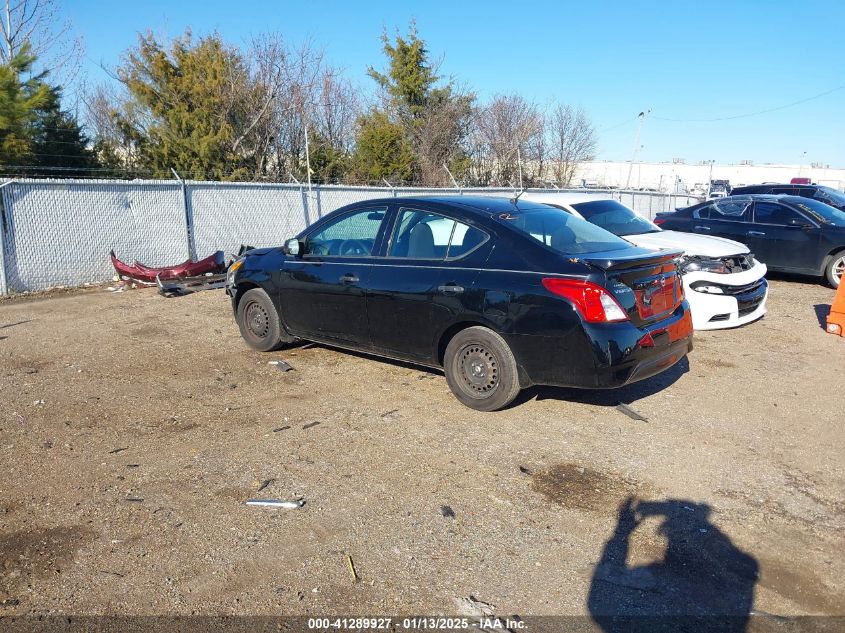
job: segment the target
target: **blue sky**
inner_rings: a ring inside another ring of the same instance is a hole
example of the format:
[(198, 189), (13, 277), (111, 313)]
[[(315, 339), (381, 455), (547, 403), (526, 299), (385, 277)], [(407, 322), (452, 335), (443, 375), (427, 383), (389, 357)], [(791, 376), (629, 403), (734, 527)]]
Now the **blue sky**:
[(349, 79), (365, 90), (372, 90), (372, 81), (366, 77), (367, 65), (384, 66), (379, 37), (383, 29), (405, 31), (412, 17), (435, 58), (443, 56), (442, 73), (456, 78), (484, 99), (498, 93), (518, 92), (544, 107), (557, 100), (583, 106), (599, 132), (599, 159), (630, 160), (639, 112), (650, 109), (641, 136), (641, 159), (734, 162), (745, 160), (782, 163), (819, 162), (845, 168), (845, 88), (793, 107), (733, 120), (698, 122), (689, 120), (723, 118), (775, 108), (845, 85), (845, 47), (842, 43), (845, 5), (842, 1), (649, 2), (513, 2), (494, 0), (479, 2), (383, 2), (211, 0), (147, 0), (128, 4), (102, 0), (66, 0), (64, 10), (86, 42), (86, 68), (89, 81), (106, 79), (98, 64), (113, 67), (139, 31), (149, 28), (158, 34), (176, 36), (189, 27), (198, 35), (217, 30), (231, 43), (241, 44), (260, 32), (279, 31), (293, 44), (308, 39), (325, 50), (328, 62), (344, 68)]

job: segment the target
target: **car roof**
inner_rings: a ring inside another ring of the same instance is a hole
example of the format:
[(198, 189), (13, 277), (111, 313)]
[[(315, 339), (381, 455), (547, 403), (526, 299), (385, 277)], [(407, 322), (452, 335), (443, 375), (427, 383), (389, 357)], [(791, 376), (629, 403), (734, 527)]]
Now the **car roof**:
[(532, 201), (525, 201), (520, 198), (515, 204), (512, 197), (506, 197), (500, 196), (496, 197), (453, 195), (448, 196), (440, 195), (432, 196), (421, 196), (386, 198), (364, 201), (360, 204), (391, 204), (398, 203), (404, 206), (419, 204), (436, 204), (455, 207), (459, 207), (464, 211), (489, 217), (500, 213), (511, 212), (515, 210), (524, 211), (531, 209), (543, 209), (545, 205)]
[(762, 188), (785, 187), (794, 188), (821, 187), (822, 185), (815, 184), (779, 183), (763, 183), (759, 184), (738, 186), (733, 189), (745, 190), (746, 189)]
[(520, 199), (547, 204), (570, 204), (568, 205), (604, 200), (613, 200), (612, 194), (604, 193), (568, 192), (560, 192), (550, 191), (548, 192), (526, 192)]

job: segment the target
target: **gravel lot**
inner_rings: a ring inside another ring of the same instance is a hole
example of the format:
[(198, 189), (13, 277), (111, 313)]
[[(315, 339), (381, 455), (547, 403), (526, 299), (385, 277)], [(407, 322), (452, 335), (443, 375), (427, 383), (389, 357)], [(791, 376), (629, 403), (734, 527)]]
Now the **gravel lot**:
[[(166, 300), (150, 289), (111, 294), (100, 288), (0, 300), (0, 615), (34, 613), (207, 614), (453, 614), (467, 607), (455, 599), (472, 596), (495, 606), (496, 615), (585, 614), (611, 602), (637, 612), (643, 601), (748, 611), (788, 615), (845, 613), (843, 398), (845, 339), (824, 334), (818, 318), (834, 291), (802, 278), (772, 280), (768, 317), (738, 330), (697, 334), (690, 360), (649, 381), (608, 393), (543, 388), (528, 391), (507, 411), (486, 415), (459, 405), (438, 373), (311, 345), (261, 355), (243, 345), (222, 290)], [(296, 511), (245, 506), (248, 497), (301, 498), (307, 503)], [(621, 508), (629, 496), (645, 502), (639, 525)], [(625, 401), (648, 421), (631, 419), (615, 407)], [(267, 363), (283, 358), (296, 368), (285, 374)], [(346, 555), (351, 557), (359, 580), (354, 582)]]

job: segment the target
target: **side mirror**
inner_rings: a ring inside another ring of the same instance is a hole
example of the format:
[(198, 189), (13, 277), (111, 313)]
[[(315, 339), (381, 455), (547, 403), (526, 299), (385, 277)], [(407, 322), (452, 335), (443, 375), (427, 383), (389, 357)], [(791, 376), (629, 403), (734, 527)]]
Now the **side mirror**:
[(285, 254), (297, 257), (301, 256), (304, 252), (304, 244), (296, 238), (293, 238), (286, 240), (282, 249)]

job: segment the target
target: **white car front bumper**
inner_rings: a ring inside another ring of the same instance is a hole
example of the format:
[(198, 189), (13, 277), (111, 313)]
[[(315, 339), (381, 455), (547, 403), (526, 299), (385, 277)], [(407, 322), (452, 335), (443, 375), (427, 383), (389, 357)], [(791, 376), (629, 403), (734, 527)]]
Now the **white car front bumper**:
[[(684, 274), (683, 279), (685, 294), (691, 309), (694, 330), (710, 330), (736, 327), (758, 319), (766, 314), (766, 302), (768, 294), (768, 286), (764, 277), (767, 271), (766, 265), (758, 262), (751, 269), (737, 273), (723, 274), (697, 271)], [(703, 282), (723, 289), (723, 295), (704, 292), (693, 289), (693, 284), (698, 286)]]

